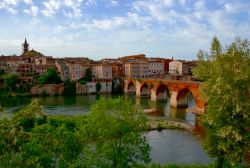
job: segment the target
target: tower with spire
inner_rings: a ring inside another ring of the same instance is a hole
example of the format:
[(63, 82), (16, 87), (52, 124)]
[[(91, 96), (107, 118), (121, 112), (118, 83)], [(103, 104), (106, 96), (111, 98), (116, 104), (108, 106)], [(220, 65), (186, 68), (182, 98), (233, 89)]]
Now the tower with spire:
[(29, 51), (29, 44), (27, 42), (26, 37), (25, 40), (23, 44), (23, 54), (24, 54)]

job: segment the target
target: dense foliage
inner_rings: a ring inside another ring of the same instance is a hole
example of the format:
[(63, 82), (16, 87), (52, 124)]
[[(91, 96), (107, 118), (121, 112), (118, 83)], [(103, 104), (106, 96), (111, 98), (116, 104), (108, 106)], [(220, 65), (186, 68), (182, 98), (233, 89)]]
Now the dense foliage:
[(76, 86), (75, 82), (71, 81), (69, 79), (63, 82), (64, 86), (64, 90), (63, 95), (67, 95), (65, 96), (71, 95), (75, 95), (76, 93)]
[(85, 81), (90, 82), (92, 81), (92, 72), (91, 68), (87, 68), (85, 72)]
[(250, 137), (250, 50), (249, 41), (236, 38), (234, 42), (227, 47), (223, 48), (217, 38), (214, 38), (211, 47), (210, 53), (201, 51), (198, 54), (199, 61), (198, 66), (194, 71), (194, 75), (200, 80), (205, 81), (202, 85), (202, 97), (207, 103), (205, 114), (203, 118), (204, 126), (206, 131), (206, 135), (204, 144), (205, 148), (210, 155), (217, 158), (217, 167), (225, 167), (241, 165), (245, 155), (249, 151)]
[(0, 76), (4, 74), (5, 72), (5, 70), (4, 69), (0, 69)]
[(97, 82), (96, 85), (96, 92), (99, 93), (102, 87), (101, 83)]
[(92, 82), (92, 72), (91, 68), (87, 68), (85, 71), (85, 76), (78, 80), (79, 83), (84, 85), (85, 84), (88, 82)]
[(90, 115), (86, 116), (69, 117), (65, 116), (49, 116), (43, 113), (41, 108), (36, 100), (32, 100), (31, 104), (15, 114), (11, 117), (0, 117), (0, 167), (106, 167), (128, 167), (135, 166), (137, 161), (143, 161), (147, 163), (150, 161), (149, 156), (149, 146), (141, 131), (144, 128), (146, 120), (134, 107), (131, 103), (119, 98), (106, 100), (102, 97), (91, 109)]
[(18, 81), (18, 78), (16, 74), (8, 74), (4, 75), (4, 85), (7, 90), (10, 91), (10, 92), (15, 90), (16, 89), (16, 85)]
[(53, 68), (49, 68), (45, 74), (41, 75), (38, 79), (38, 83), (41, 84), (58, 84), (62, 82), (60, 77), (57, 73), (57, 71)]
[(92, 142), (91, 147), (92, 147), (89, 153), (91, 165), (95, 167), (107, 167), (124, 168), (134, 166), (136, 166), (138, 161), (149, 163), (150, 159), (149, 154), (150, 148), (145, 137), (143, 136), (143, 132), (146, 127), (146, 119), (141, 112), (134, 107), (131, 102), (125, 101), (121, 98), (115, 99), (108, 99), (100, 98), (100, 100), (91, 108), (91, 112), (87, 119), (87, 123), (84, 128), (84, 136)]
[(122, 94), (123, 92), (123, 88), (120, 83), (116, 83), (113, 79), (112, 84), (112, 94)]

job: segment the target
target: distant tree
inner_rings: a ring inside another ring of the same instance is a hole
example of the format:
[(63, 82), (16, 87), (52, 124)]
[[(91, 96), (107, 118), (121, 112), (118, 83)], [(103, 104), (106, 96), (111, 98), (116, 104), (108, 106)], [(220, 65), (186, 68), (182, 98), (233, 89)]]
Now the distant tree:
[(57, 72), (54, 68), (49, 68), (45, 74), (41, 75), (38, 79), (38, 83), (41, 84), (58, 84), (62, 82), (60, 77), (59, 76)]
[(75, 95), (76, 93), (76, 86), (75, 82), (71, 82), (69, 79), (63, 82), (64, 86), (64, 90), (63, 94), (66, 95)]
[(43, 54), (32, 49), (32, 50), (29, 51), (24, 54), (26, 57), (30, 57), (30, 58), (38, 56), (43, 56)]
[(6, 72), (2, 69), (0, 69), (0, 76), (4, 74)]
[(96, 92), (99, 93), (102, 87), (101, 83), (97, 82), (99, 83), (96, 83)]
[(223, 49), (217, 38), (214, 38), (211, 47), (210, 55), (208, 52), (199, 51), (198, 56), (199, 59), (198, 64), (194, 71), (195, 77), (205, 82), (202, 85), (202, 97), (208, 103), (203, 118), (203, 122), (206, 133), (204, 144), (205, 148), (210, 155), (217, 158), (216, 167), (233, 167), (239, 164), (241, 164), (246, 154), (250, 149), (250, 69), (250, 48), (249, 41), (236, 38), (234, 42)]
[(9, 90), (11, 92), (16, 89), (16, 85), (18, 81), (18, 78), (16, 74), (6, 74), (4, 77), (4, 82), (5, 88)]
[(85, 78), (84, 76), (85, 80), (85, 81), (90, 82), (92, 81), (92, 72), (91, 68), (87, 68), (85, 72)]
[(150, 148), (144, 135), (143, 136), (143, 131), (146, 127), (146, 118), (132, 103), (121, 98), (113, 99), (106, 99), (101, 97), (92, 107), (86, 123), (83, 128), (83, 136), (86, 138), (90, 145), (90, 149), (85, 155), (91, 167), (108, 167), (121, 168), (132, 167), (137, 165), (138, 161), (148, 163), (150, 162), (150, 158), (149, 154)]
[(112, 94), (122, 94), (123, 93), (123, 89), (121, 85), (122, 84), (116, 84), (113, 80), (112, 83)]

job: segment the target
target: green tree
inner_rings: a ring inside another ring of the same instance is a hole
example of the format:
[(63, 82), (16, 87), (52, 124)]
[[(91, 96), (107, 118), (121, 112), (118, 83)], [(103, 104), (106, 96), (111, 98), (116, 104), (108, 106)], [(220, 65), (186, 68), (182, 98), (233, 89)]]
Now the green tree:
[(16, 85), (18, 81), (18, 78), (16, 74), (6, 74), (4, 77), (4, 82), (5, 88), (9, 90), (11, 92), (16, 89)]
[(23, 151), (23, 145), (29, 141), (31, 137), (31, 133), (30, 132), (33, 128), (44, 120), (45, 115), (42, 113), (41, 108), (38, 103), (37, 99), (34, 99), (29, 105), (20, 111), (14, 114), (15, 115), (11, 118), (7, 117), (0, 118), (0, 167), (19, 167), (22, 163), (23, 159), (21, 155)]
[(42, 167), (68, 167), (75, 162), (75, 160), (82, 153), (84, 145), (83, 139), (77, 130), (79, 130), (78, 125), (79, 127), (78, 121), (79, 119), (71, 117), (61, 116), (54, 116), (49, 119), (48, 122), (38, 127), (35, 127), (32, 131), (32, 136), (29, 142), (23, 146), (23, 151), (22, 156), (24, 160), (24, 166), (29, 167), (36, 167), (38, 164)]
[(96, 83), (96, 92), (99, 93), (102, 87), (101, 83), (97, 82), (99, 83)]
[(107, 99), (101, 98), (92, 106), (91, 111), (87, 119), (87, 123), (84, 125), (84, 129), (83, 134), (87, 139), (90, 144), (90, 149), (87, 155), (89, 163), (93, 167), (103, 167), (122, 168), (131, 167), (137, 165), (137, 162), (140, 161), (147, 163), (150, 161), (149, 153), (150, 149), (149, 145), (146, 139), (143, 135), (143, 131), (145, 130), (146, 126), (146, 119), (141, 112), (132, 105), (132, 103), (121, 98), (113, 99)]
[(85, 72), (85, 78), (84, 76), (85, 80), (85, 81), (90, 82), (92, 81), (92, 72), (91, 68), (87, 68)]
[(0, 118), (0, 167), (68, 167), (75, 162), (73, 161), (78, 158), (78, 155), (82, 154), (84, 144), (82, 136), (79, 133), (79, 126), (84, 123), (84, 117), (80, 117), (74, 118), (75, 117), (57, 116), (51, 117), (44, 114), (36, 98), (26, 107), (17, 113), (11, 118), (8, 117), (4, 118)]
[(64, 90), (63, 94), (66, 95), (75, 95), (76, 93), (76, 85), (73, 81), (72, 83), (69, 79), (65, 81), (64, 81), (63, 85), (64, 83)]
[(41, 75), (38, 79), (38, 83), (41, 84), (58, 84), (62, 82), (61, 79), (57, 73), (57, 71), (53, 68), (49, 68), (45, 74)]
[(250, 55), (250, 51), (249, 42), (246, 40), (242, 40), (238, 38), (228, 46), (223, 49), (222, 48), (217, 38), (214, 38), (211, 46), (211, 50), (210, 54), (200, 51), (198, 56), (199, 58), (198, 66), (194, 71), (195, 77), (205, 82), (202, 85), (202, 98), (207, 101), (207, 105), (203, 119), (204, 126), (206, 133), (204, 144), (205, 148), (210, 155), (217, 158), (217, 167), (234, 166), (241, 163), (247, 151), (249, 151), (250, 135)]
[(0, 76), (4, 74), (5, 72), (5, 70), (1, 69), (0, 70)]

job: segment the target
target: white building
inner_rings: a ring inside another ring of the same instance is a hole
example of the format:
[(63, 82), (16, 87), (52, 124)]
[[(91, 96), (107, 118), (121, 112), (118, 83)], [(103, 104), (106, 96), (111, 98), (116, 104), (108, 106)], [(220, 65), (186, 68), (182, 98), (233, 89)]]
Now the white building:
[(174, 60), (174, 61), (169, 62), (169, 74), (178, 75), (182, 75), (182, 74), (183, 70), (182, 72), (183, 66), (182, 68), (183, 65), (181, 61)]

